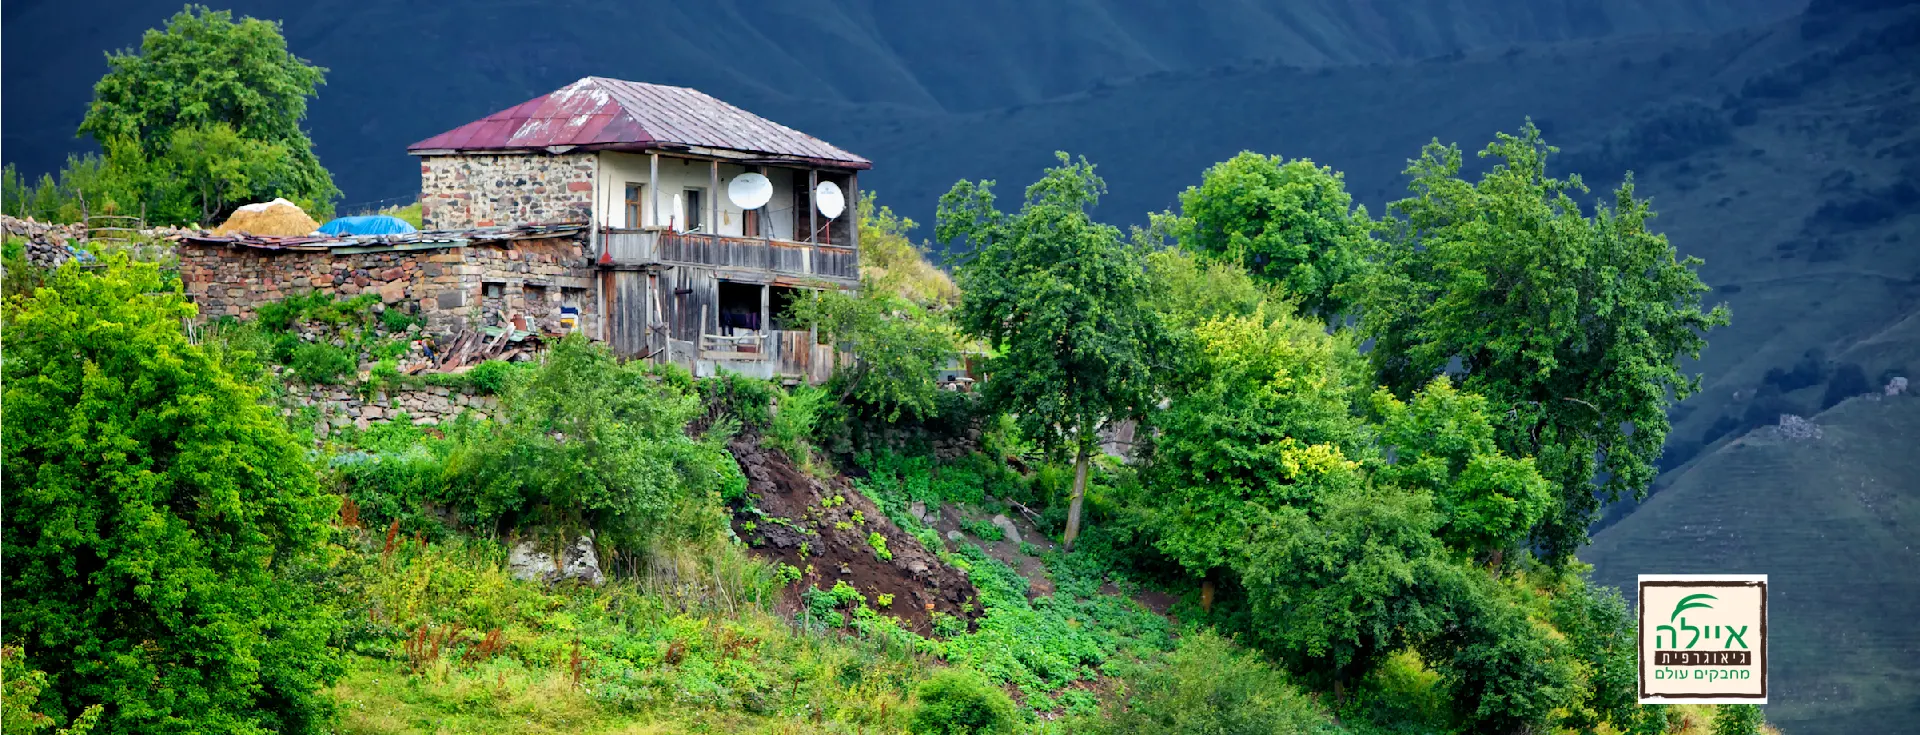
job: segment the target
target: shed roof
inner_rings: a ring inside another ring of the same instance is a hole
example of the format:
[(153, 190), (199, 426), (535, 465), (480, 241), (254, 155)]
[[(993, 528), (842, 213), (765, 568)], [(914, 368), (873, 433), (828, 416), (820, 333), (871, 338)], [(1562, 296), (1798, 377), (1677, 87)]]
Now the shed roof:
[(414, 144), (407, 150), (416, 155), (441, 152), (541, 150), (559, 147), (604, 150), (682, 149), (696, 147), (773, 157), (796, 158), (835, 168), (870, 169), (870, 161), (800, 132), (758, 116), (693, 89), (588, 76), (558, 90)]

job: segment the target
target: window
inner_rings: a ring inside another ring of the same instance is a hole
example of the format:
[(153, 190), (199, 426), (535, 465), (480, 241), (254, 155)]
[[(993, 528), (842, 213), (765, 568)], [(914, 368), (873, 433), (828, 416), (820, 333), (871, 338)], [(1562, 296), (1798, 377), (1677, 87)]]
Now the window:
[(528, 307), (546, 306), (546, 286), (528, 283), (522, 286), (524, 301)]
[(483, 283), (483, 297), (490, 298), (499, 298), (504, 296), (505, 283), (497, 281), (487, 281)]
[(761, 322), (763, 285), (720, 280), (717, 284), (718, 317), (717, 324), (722, 335), (731, 336), (756, 333), (764, 329)]
[(698, 188), (688, 188), (685, 192), (684, 202), (685, 210), (683, 214), (683, 231), (691, 232), (704, 230), (705, 220), (704, 194), (706, 190)]
[(644, 223), (642, 206), (644, 189), (644, 184), (628, 182), (625, 186), (625, 214), (624, 227), (634, 229), (642, 227)]

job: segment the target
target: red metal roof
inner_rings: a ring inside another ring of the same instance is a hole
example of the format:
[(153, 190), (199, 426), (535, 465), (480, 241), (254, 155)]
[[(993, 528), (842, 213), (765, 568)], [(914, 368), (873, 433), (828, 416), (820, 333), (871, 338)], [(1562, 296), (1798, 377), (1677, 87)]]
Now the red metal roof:
[(870, 161), (821, 140), (750, 113), (694, 89), (592, 77), (587, 77), (556, 91), (411, 145), (408, 152), (541, 149), (551, 146), (592, 146), (604, 148), (648, 148), (668, 146), (691, 146), (806, 159), (829, 165), (860, 169), (871, 168)]

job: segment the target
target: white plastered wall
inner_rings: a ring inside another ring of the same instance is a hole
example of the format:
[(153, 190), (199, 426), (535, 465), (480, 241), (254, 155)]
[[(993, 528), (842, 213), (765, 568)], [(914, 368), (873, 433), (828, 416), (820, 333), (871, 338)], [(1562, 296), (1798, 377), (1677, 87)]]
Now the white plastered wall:
[[(654, 192), (650, 189), (650, 155), (607, 151), (599, 153), (598, 177), (595, 208), (602, 227), (629, 229), (645, 226), (661, 226), (667, 223), (665, 213), (673, 208), (674, 195), (684, 196), (687, 189), (708, 190), (711, 184), (709, 162), (661, 155), (659, 167), (662, 188), (658, 191), (659, 213), (654, 210)], [(772, 237), (786, 239), (793, 234), (793, 177), (789, 169), (766, 167), (774, 192), (772, 198), (762, 211), (770, 220)], [(751, 170), (741, 165), (721, 163), (718, 193), (720, 210), (717, 232), (722, 235), (741, 236), (744, 232), (743, 212), (726, 197), (727, 187), (734, 178)], [(630, 183), (648, 185), (641, 196), (644, 223), (627, 223), (626, 186)]]

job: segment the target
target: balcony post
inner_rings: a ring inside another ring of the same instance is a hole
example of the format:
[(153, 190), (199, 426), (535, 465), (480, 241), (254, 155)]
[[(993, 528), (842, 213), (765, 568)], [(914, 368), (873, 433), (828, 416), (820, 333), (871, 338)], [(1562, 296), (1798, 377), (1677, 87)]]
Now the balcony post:
[(710, 184), (708, 198), (707, 234), (715, 236), (720, 236), (720, 206), (719, 175), (718, 170), (720, 162), (717, 159), (710, 161)]
[(810, 245), (817, 243), (818, 225), (818, 208), (815, 199), (818, 186), (818, 170), (809, 168), (809, 176), (808, 189), (806, 199), (809, 218), (809, 231), (807, 241)]
[[(660, 156), (656, 150), (650, 154), (650, 168), (648, 186), (651, 191), (652, 224), (659, 225), (662, 220), (659, 210), (660, 206), (659, 164)], [(647, 217), (643, 216), (641, 226), (644, 227)]]

